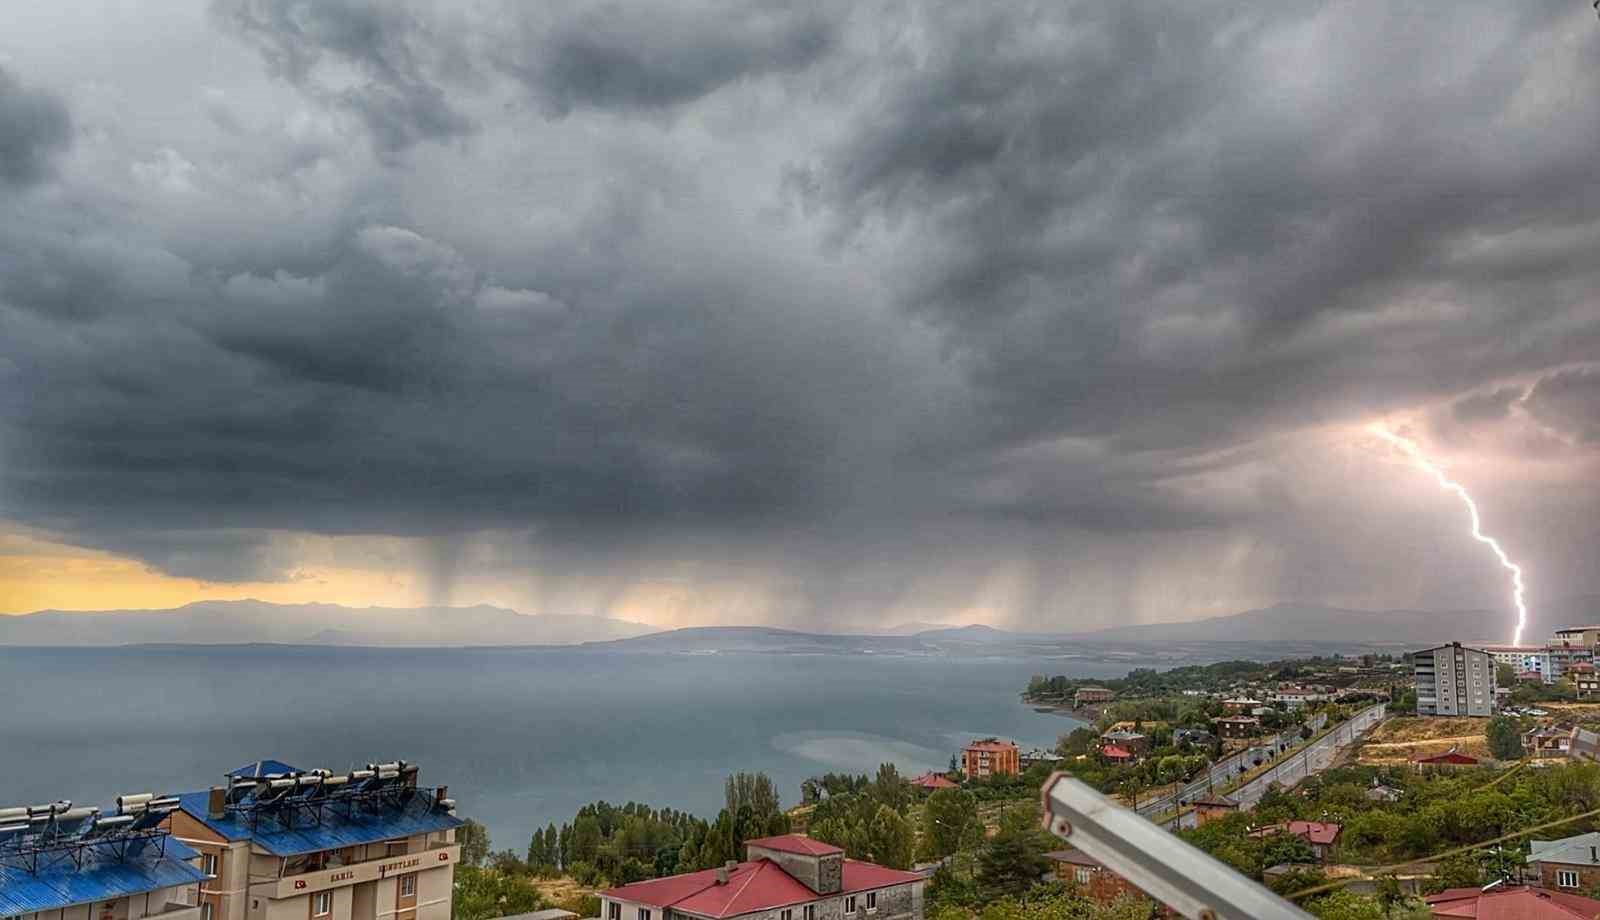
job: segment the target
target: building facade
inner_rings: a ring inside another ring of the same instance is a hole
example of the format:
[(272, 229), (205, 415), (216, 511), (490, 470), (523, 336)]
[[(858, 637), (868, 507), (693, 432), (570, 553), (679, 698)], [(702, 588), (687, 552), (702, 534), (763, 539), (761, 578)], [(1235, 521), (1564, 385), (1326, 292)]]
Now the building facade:
[(1412, 660), (1416, 687), (1418, 715), (1488, 717), (1493, 715), (1496, 683), (1495, 674), (1495, 661), (1486, 651), (1466, 647), (1457, 642), (1413, 653)]
[(1115, 694), (1112, 690), (1101, 687), (1082, 687), (1075, 691), (1074, 698), (1074, 707), (1080, 707), (1085, 705), (1109, 702), (1114, 699)]
[(1594, 891), (1600, 884), (1600, 832), (1591, 832), (1570, 837), (1547, 841), (1530, 841), (1531, 851), (1527, 858), (1529, 870), (1536, 875), (1541, 886), (1551, 890), (1582, 891)]
[(227, 774), (226, 785), (180, 796), (181, 808), (170, 817), (172, 835), (198, 852), (210, 879), (201, 890), (202, 920), (450, 920), (455, 865), (461, 856), (454, 838), (459, 821), (444, 787), (429, 789), (417, 786), (418, 768), (399, 760), (341, 774), (320, 770), (303, 771), (277, 761), (260, 761)]
[(963, 749), (962, 763), (964, 772), (970, 777), (985, 777), (997, 775), (1017, 775), (1020, 771), (1020, 755), (1018, 747), (1013, 743), (991, 738), (973, 742)]
[(1553, 683), (1557, 678), (1556, 670), (1552, 662), (1552, 653), (1550, 648), (1542, 646), (1507, 646), (1484, 646), (1483, 651), (1487, 652), (1496, 663), (1509, 665), (1520, 676), (1524, 674), (1537, 674), (1540, 681), (1544, 683)]
[(924, 876), (847, 858), (841, 848), (795, 834), (746, 841), (746, 861), (712, 869), (649, 880), (599, 892), (602, 920), (673, 920), (677, 918), (772, 920), (851, 920), (870, 917), (874, 920), (922, 920)]
[(1253, 716), (1235, 715), (1220, 717), (1213, 721), (1219, 736), (1225, 740), (1240, 740), (1252, 738), (1259, 734), (1261, 729), (1260, 719)]
[(162, 824), (178, 804), (175, 798), (144, 794), (119, 797), (115, 810), (107, 814), (97, 807), (73, 807), (69, 800), (38, 806), (0, 809), (0, 917), (27, 920), (203, 920), (199, 887), (207, 881), (197, 853), (171, 837)]

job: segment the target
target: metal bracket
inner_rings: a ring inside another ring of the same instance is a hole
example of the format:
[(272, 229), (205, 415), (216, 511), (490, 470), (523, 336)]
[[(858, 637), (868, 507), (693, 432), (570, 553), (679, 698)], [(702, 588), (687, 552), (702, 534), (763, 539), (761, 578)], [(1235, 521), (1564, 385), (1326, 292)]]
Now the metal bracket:
[(1312, 916), (1205, 853), (1113, 801), (1077, 779), (1057, 772), (1043, 786), (1044, 826), (1133, 885), (1190, 920), (1308, 920)]

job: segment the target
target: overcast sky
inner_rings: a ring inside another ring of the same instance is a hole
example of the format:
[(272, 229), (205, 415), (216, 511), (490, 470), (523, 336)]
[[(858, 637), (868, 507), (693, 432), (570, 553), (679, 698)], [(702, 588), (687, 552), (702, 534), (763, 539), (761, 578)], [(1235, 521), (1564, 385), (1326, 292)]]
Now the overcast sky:
[(1364, 428), (1379, 420), (1414, 437), (1478, 497), (1486, 526), (1527, 569), (1534, 606), (1600, 589), (1600, 26), (1587, 0), (1300, 2), (403, 2), (399, 0), (82, 0), (8, 8), (0, 35), (0, 610), (151, 606), (238, 595), (348, 603), (500, 603), (529, 612), (610, 614), (665, 625), (738, 622), (859, 629), (919, 619), (1053, 629), (1199, 617), (1289, 600), (1363, 607), (1507, 607), (1505, 574), (1467, 534), (1464, 509)]

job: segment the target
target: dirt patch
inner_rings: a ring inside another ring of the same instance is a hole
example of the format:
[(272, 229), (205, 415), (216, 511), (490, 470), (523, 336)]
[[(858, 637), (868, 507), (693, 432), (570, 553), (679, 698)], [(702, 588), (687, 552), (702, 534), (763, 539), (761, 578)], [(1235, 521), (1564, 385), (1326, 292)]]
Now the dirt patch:
[(560, 904), (574, 901), (582, 896), (595, 893), (596, 889), (579, 885), (572, 877), (564, 877), (532, 879), (532, 884), (549, 903)]
[(1472, 736), (1483, 738), (1487, 720), (1480, 718), (1434, 717), (1388, 719), (1375, 728), (1366, 739), (1368, 744), (1410, 743), (1426, 741), (1451, 740)]

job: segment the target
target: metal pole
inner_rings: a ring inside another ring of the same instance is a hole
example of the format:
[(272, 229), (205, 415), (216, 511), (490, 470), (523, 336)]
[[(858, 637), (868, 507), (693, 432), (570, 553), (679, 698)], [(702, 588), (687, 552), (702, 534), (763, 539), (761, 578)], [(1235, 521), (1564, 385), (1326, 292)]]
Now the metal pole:
[(1079, 780), (1058, 772), (1044, 785), (1043, 797), (1046, 828), (1149, 895), (1191, 920), (1309, 920), (1310, 915), (1227, 866), (1129, 810), (1119, 806)]

